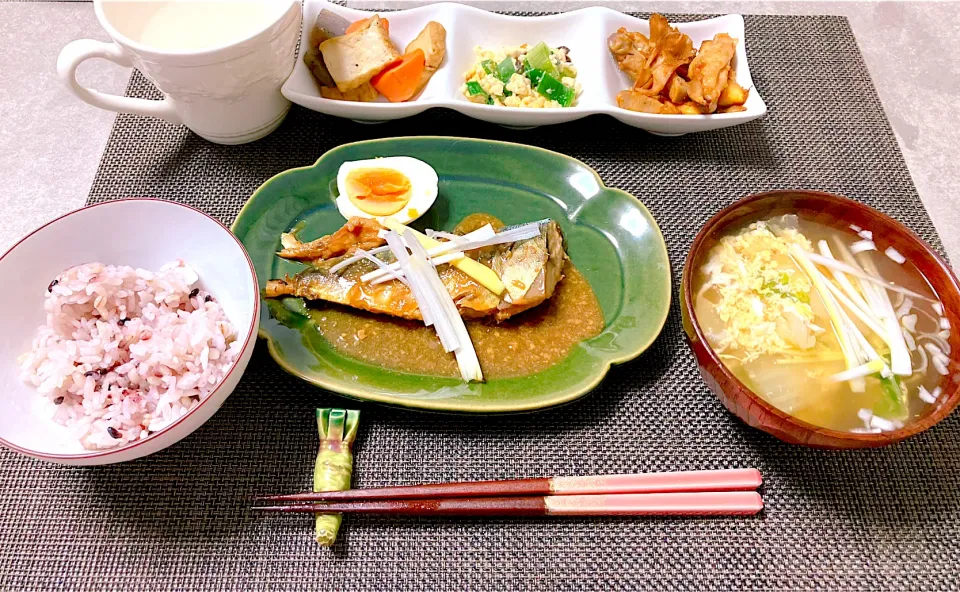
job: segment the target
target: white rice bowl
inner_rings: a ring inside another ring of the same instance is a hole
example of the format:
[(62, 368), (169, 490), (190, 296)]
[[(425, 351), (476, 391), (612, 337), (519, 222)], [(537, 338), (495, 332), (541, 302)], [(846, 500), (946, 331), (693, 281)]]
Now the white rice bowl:
[(145, 438), (167, 426), (201, 403), (218, 385), (240, 355), (243, 344), (214, 296), (195, 286), (199, 279), (195, 271), (182, 260), (175, 260), (155, 272), (130, 267), (89, 263), (73, 267), (60, 274), (50, 286), (44, 305), (47, 322), (38, 329), (30, 351), (19, 357), (23, 380), (37, 389), (54, 421), (67, 427), (86, 450), (98, 450), (112, 448)]

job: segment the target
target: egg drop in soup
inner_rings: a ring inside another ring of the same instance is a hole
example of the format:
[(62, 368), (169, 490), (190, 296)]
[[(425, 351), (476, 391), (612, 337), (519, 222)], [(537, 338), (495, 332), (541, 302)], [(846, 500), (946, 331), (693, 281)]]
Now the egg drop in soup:
[(799, 419), (819, 427), (843, 431), (872, 433), (898, 429), (922, 416), (942, 396), (941, 381), (949, 372), (950, 328), (939, 299), (916, 266), (869, 231), (855, 226), (839, 229), (789, 215), (757, 222), (721, 237), (694, 278), (694, 312), (709, 344), (735, 376), (770, 404)]

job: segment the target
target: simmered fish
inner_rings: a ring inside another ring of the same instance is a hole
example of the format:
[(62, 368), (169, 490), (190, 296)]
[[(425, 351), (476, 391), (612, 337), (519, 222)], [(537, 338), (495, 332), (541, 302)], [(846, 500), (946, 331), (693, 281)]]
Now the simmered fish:
[[(410, 289), (402, 282), (393, 280), (378, 284), (360, 283), (361, 276), (378, 268), (372, 261), (359, 261), (337, 272), (329, 271), (335, 264), (354, 253), (357, 248), (369, 249), (386, 243), (377, 234), (376, 223), (368, 220), (361, 224), (352, 220), (335, 234), (279, 252), (280, 257), (313, 261), (313, 267), (293, 276), (268, 281), (265, 291), (267, 298), (291, 295), (313, 300), (322, 300), (373, 312), (409, 319), (421, 320), (421, 315)], [(502, 320), (542, 303), (553, 295), (556, 285), (562, 278), (566, 258), (564, 238), (558, 224), (552, 220), (539, 221), (540, 234), (530, 239), (480, 249), (467, 255), (488, 266), (500, 277), (505, 287), (504, 294), (495, 294), (455, 267), (444, 264), (436, 267), (440, 277), (463, 318), (491, 317)], [(395, 260), (392, 253), (386, 252), (376, 256), (388, 264)]]

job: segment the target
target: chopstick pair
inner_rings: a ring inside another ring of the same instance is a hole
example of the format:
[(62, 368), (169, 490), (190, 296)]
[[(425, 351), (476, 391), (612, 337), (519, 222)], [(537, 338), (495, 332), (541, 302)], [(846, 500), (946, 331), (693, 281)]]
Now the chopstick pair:
[(756, 490), (762, 483), (762, 475), (755, 469), (732, 469), (728, 470), (566, 477), (432, 484), (265, 496), (257, 499), (278, 502), (310, 502), (252, 508), (261, 511), (300, 513), (371, 513), (417, 515), (480, 516), (542, 516), (577, 515), (581, 516), (722, 515), (753, 515), (763, 510), (763, 500)]

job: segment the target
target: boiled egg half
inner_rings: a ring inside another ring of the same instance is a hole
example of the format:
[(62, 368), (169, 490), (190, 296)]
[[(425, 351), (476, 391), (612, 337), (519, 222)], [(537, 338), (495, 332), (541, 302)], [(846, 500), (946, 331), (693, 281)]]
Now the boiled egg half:
[(340, 166), (337, 177), (338, 196), (336, 202), (339, 212), (348, 219), (354, 216), (379, 219), (390, 218), (404, 224), (408, 223), (422, 216), (435, 202), (438, 192), (438, 175), (431, 165), (414, 158), (405, 156), (395, 156), (346, 162)]

